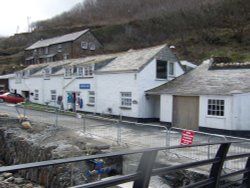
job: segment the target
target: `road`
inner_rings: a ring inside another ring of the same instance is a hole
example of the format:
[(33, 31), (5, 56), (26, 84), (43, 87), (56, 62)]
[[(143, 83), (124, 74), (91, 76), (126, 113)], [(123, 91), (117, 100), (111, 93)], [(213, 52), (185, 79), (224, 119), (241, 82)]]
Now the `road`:
[[(86, 118), (77, 118), (76, 116), (62, 115), (56, 115), (56, 113), (50, 112), (44, 112), (32, 110), (25, 110), (21, 108), (17, 108), (17, 110), (13, 104), (0, 103), (0, 113), (7, 113), (11, 117), (18, 117), (18, 112), (27, 116), (30, 121), (35, 122), (40, 122), (52, 125), (60, 130), (60, 127), (66, 127), (76, 131), (82, 136), (89, 136), (93, 138), (101, 140), (110, 145), (117, 150), (126, 149), (134, 149), (165, 146), (170, 145), (177, 145), (180, 143), (181, 133), (172, 131), (166, 131), (166, 129), (155, 126), (156, 127), (151, 127), (145, 124), (127, 123), (118, 123), (118, 120), (112, 121), (90, 117)], [(215, 156), (218, 148), (217, 146), (212, 146), (210, 147), (206, 147), (182, 149), (174, 150), (168, 157), (172, 161), (181, 162), (179, 161), (200, 160), (210, 158)], [(194, 143), (205, 143), (213, 141), (225, 141), (223, 136), (218, 137), (195, 133)], [(235, 145), (230, 152), (235, 154), (241, 152), (250, 152), (250, 145), (248, 141), (247, 145)], [(227, 166), (233, 169), (238, 169), (244, 166), (244, 162), (238, 162), (230, 162)]]

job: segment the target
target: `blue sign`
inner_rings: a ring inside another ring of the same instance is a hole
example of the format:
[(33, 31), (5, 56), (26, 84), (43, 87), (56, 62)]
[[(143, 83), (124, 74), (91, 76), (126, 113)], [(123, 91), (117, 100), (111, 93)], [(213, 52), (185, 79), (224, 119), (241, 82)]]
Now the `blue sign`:
[(90, 89), (90, 84), (79, 84), (79, 88), (82, 89)]

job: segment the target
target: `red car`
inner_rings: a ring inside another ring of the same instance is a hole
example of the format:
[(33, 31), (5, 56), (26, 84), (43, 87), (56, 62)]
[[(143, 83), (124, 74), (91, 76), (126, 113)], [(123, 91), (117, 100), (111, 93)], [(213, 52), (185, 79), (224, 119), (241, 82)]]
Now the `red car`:
[(22, 95), (15, 93), (11, 93), (7, 92), (9, 93), (5, 93), (1, 95), (0, 96), (0, 102), (3, 102), (16, 103), (24, 102), (25, 100), (25, 99)]

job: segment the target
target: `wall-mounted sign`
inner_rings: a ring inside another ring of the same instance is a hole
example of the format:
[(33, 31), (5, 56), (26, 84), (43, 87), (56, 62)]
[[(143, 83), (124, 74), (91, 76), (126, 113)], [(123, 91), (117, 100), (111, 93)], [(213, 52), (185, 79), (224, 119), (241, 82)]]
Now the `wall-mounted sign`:
[(79, 84), (79, 88), (82, 89), (90, 89), (90, 84)]

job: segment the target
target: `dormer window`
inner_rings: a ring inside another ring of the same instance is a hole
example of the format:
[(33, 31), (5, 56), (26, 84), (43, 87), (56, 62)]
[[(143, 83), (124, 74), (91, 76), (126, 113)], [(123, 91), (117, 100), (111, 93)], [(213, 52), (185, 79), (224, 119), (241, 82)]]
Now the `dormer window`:
[(169, 67), (169, 73), (168, 71), (169, 76), (174, 76), (175, 73), (174, 68), (174, 63), (173, 62), (169, 62), (168, 65), (169, 65), (168, 69)]
[(65, 78), (71, 78), (73, 74), (73, 67), (66, 67), (65, 70), (65, 76), (64, 74)]
[(25, 70), (23, 74), (24, 78), (28, 78), (30, 75), (30, 71), (28, 69), (26, 72)]
[(156, 78), (159, 79), (167, 79), (167, 63), (168, 62), (164, 61), (157, 60), (156, 63)]
[(84, 69), (84, 76), (89, 77), (93, 75), (93, 66), (89, 65), (91, 66), (85, 66)]
[(175, 73), (175, 67), (173, 62), (169, 62), (160, 60), (156, 60), (156, 79), (168, 79), (168, 77), (174, 77)]
[(82, 41), (81, 44), (81, 48), (84, 49), (88, 49), (88, 42), (84, 41)]
[(77, 76), (79, 77), (83, 77), (84, 75), (83, 76), (84, 72), (83, 73), (84, 68), (82, 67), (78, 67), (77, 70)]
[(51, 69), (47, 68), (45, 69), (44, 70), (44, 79), (50, 79)]

